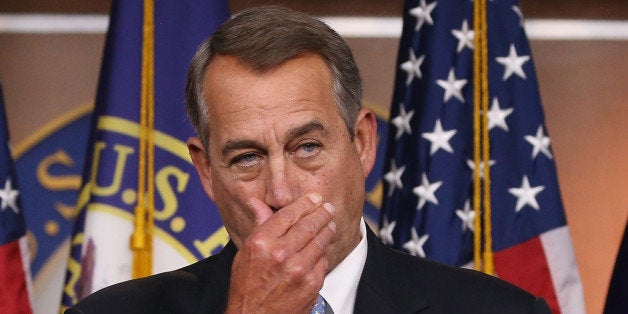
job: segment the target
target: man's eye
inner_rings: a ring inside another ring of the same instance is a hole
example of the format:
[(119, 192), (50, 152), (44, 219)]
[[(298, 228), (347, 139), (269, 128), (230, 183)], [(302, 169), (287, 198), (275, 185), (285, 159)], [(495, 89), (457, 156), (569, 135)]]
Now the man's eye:
[(315, 155), (319, 152), (320, 152), (321, 148), (320, 144), (313, 142), (310, 142), (300, 145), (294, 153), (297, 157), (304, 158), (310, 157)]
[(241, 167), (252, 167), (256, 165), (260, 162), (260, 158), (257, 154), (251, 153), (248, 153), (241, 155), (233, 159), (232, 164), (234, 164)]

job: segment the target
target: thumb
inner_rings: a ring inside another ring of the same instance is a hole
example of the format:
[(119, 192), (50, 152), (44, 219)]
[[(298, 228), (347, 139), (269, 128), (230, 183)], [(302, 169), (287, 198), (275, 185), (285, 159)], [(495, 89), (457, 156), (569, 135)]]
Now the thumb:
[(264, 202), (257, 198), (253, 198), (249, 200), (248, 204), (250, 207), (254, 216), (255, 225), (258, 226), (265, 222), (269, 218), (272, 216), (273, 212), (271, 208)]

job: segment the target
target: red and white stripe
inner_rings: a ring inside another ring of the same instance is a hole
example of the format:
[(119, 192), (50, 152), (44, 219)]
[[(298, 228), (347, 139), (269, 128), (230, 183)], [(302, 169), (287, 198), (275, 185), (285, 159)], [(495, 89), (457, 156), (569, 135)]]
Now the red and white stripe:
[(581, 279), (579, 275), (569, 231), (567, 225), (543, 233), (539, 236), (517, 245), (495, 253), (495, 268), (499, 277), (524, 289), (535, 295), (544, 297), (553, 313), (584, 314), (585, 309)]
[(7, 243), (0, 246), (0, 313), (32, 313), (31, 300), (30, 298), (32, 289), (29, 263), (30, 263), (27, 241), (27, 237), (23, 236), (18, 240)]

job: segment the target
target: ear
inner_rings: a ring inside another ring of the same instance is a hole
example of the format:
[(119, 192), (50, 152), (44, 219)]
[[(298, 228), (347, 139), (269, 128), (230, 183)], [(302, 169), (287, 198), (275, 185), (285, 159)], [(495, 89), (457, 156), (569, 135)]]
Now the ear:
[(354, 129), (355, 133), (354, 143), (361, 162), (365, 179), (369, 175), (375, 163), (377, 146), (377, 122), (374, 113), (368, 109), (364, 108), (360, 110)]
[(210, 165), (209, 156), (207, 152), (202, 144), (201, 140), (197, 137), (192, 137), (187, 140), (187, 145), (192, 161), (201, 181), (201, 183), (206, 193), (210, 199), (214, 200), (213, 183), (211, 177), (211, 170)]

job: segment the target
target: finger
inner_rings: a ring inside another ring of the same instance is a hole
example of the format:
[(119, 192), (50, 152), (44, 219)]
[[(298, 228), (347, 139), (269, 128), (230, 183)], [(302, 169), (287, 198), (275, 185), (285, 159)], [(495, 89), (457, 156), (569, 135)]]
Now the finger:
[(321, 204), (322, 198), (318, 193), (310, 193), (298, 199), (292, 203), (280, 209), (269, 217), (267, 217), (263, 223), (258, 227), (258, 231), (263, 232), (277, 238), (284, 236), (289, 229), (303, 217), (314, 211)]
[[(300, 251), (290, 256), (285, 262), (286, 276), (292, 283), (296, 282), (300, 275), (304, 275), (308, 278), (316, 274), (324, 276), (327, 270), (327, 250), (334, 236), (336, 228), (335, 223), (330, 222)], [(305, 280), (305, 284), (311, 284), (310, 280)]]
[(283, 277), (282, 284), (278, 286), (278, 289), (285, 289), (285, 291), (294, 293), (297, 291), (302, 294), (312, 294), (317, 295), (323, 284), (326, 273), (329, 265), (326, 255), (324, 254), (315, 258), (305, 258), (302, 256), (295, 255), (286, 261), (285, 265), (282, 269), (281, 279)]
[(255, 225), (258, 226), (262, 224), (269, 218), (273, 215), (272, 209), (265, 203), (257, 198), (253, 198), (249, 200), (248, 204), (250, 207), (254, 216)]
[(323, 255), (317, 262), (314, 266), (312, 273), (314, 277), (314, 281), (318, 282), (320, 283), (317, 289), (315, 289), (317, 293), (322, 289), (325, 277), (327, 274), (329, 270), (329, 264), (327, 259), (325, 255)]
[(335, 209), (333, 205), (328, 203), (325, 203), (312, 212), (306, 215), (296, 222), (282, 238), (285, 243), (284, 245), (293, 251), (300, 251), (319, 234), (320, 231), (330, 223), (334, 215)]
[(321, 229), (319, 233), (312, 239), (307, 243), (299, 253), (303, 258), (312, 260), (316, 260), (325, 256), (327, 252), (329, 245), (333, 239), (334, 235), (336, 231), (336, 226), (334, 222), (330, 221), (325, 227)]

